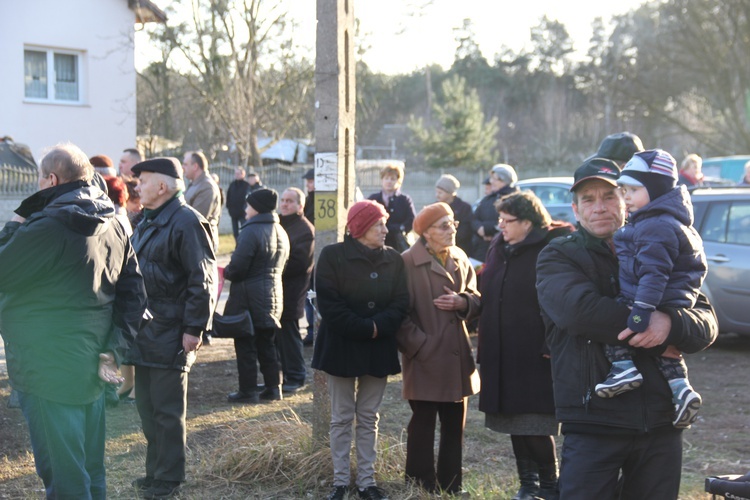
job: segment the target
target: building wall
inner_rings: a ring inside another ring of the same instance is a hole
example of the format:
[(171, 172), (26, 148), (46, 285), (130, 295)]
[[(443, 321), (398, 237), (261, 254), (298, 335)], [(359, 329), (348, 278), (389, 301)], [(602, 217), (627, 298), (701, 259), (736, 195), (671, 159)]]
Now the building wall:
[[(81, 147), (87, 155), (106, 154), (117, 162), (124, 148), (134, 146), (136, 139), (136, 75), (134, 67), (134, 13), (128, 9), (127, 0), (30, 0), (22, 2), (7, 2), (0, 20), (0, 136), (8, 135), (18, 142), (28, 144), (38, 162), (45, 147), (69, 141)], [(57, 49), (83, 51), (82, 78), (82, 90), (83, 104), (30, 103), (24, 96), (24, 44)]]

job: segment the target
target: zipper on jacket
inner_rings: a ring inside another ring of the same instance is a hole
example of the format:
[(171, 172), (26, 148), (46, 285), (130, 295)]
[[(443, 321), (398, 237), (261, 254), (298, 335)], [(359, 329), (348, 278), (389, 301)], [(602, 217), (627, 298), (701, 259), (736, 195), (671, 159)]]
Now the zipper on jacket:
[(588, 413), (590, 400), (591, 401), (592, 396), (591, 377), (591, 340), (586, 340), (584, 347), (584, 354), (583, 358), (584, 366), (584, 375), (585, 393), (583, 396), (583, 403), (586, 413)]

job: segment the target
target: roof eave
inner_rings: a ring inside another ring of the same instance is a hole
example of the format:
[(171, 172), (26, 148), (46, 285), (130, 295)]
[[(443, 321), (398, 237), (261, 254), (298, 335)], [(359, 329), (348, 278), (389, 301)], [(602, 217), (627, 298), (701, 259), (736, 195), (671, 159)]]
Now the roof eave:
[(128, 0), (128, 7), (134, 12), (136, 17), (135, 22), (141, 24), (152, 22), (162, 23), (166, 23), (167, 19), (165, 12), (158, 8), (154, 3), (149, 0)]

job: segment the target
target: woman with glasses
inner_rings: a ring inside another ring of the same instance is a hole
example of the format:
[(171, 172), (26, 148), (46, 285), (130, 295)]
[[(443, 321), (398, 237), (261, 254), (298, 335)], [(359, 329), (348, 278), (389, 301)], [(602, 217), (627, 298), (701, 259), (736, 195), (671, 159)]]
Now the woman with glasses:
[(554, 436), (559, 434), (559, 425), (555, 420), (549, 352), (545, 343), (545, 332), (536, 292), (536, 265), (538, 254), (553, 238), (571, 233), (573, 227), (563, 222), (553, 222), (539, 199), (530, 190), (506, 196), (497, 201), (496, 208), (499, 213), (499, 233), (493, 240), (488, 251), (480, 288), (483, 306), (479, 321), (479, 360), (482, 385), (478, 409), (486, 414), (485, 426), (492, 430), (510, 435), (521, 485), (514, 499), (557, 498), (557, 463)]
[[(414, 220), (413, 228), (420, 239), (403, 255), (410, 301), (409, 313), (396, 336), (402, 356), (403, 374), (403, 397), (408, 400), (413, 412), (408, 428), (406, 465), (405, 470), (406, 480), (419, 485), (431, 492), (460, 493), (462, 485), (462, 448), (468, 396), (479, 392), (479, 378), (472, 355), (472, 346), (465, 323), (478, 315), (480, 307), (480, 297), (476, 287), (476, 275), (465, 253), (455, 245), (457, 222), (449, 205), (441, 202), (426, 206)], [(434, 455), (434, 440), (437, 416), (440, 420), (440, 441), (436, 469)]]

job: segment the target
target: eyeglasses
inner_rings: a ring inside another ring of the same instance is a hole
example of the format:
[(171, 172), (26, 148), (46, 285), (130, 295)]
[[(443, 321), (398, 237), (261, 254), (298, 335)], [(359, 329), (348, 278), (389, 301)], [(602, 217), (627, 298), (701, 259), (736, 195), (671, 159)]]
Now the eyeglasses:
[(498, 220), (498, 224), (501, 225), (503, 225), (515, 222), (519, 220), (518, 218), (509, 219), (499, 218)]
[(459, 226), (459, 221), (447, 221), (440, 225), (435, 225), (429, 226), (439, 229), (443, 231), (447, 231), (451, 228), (457, 229)]

